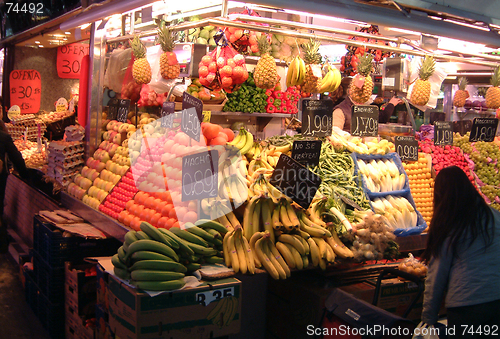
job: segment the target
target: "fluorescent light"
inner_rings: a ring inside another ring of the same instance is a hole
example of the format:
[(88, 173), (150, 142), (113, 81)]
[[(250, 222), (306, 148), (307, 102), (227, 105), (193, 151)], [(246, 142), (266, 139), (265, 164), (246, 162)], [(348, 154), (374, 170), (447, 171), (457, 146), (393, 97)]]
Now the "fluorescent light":
[(490, 29), (488, 28), (475, 25), (462, 22), (454, 20), (448, 19), (444, 19), (445, 22), (449, 22), (455, 24), (467, 27), (474, 28), (480, 30), (486, 31), (490, 31)]
[(39, 48), (43, 48), (45, 46), (41, 45), (38, 45)]
[(91, 24), (89, 21), (88, 23), (86, 23), (80, 26), (81, 30), (83, 30), (89, 27)]
[(443, 19), (440, 17), (434, 16), (430, 16), (429, 14), (428, 18), (435, 20), (441, 21)]
[(66, 31), (65, 34), (70, 35), (71, 35), (71, 32)]
[(410, 31), (412, 30), (399, 29), (401, 28), (388, 27), (387, 30), (396, 32), (400, 32), (402, 33), (416, 35), (420, 36), (421, 34), (420, 32)]
[(40, 44), (40, 41), (35, 41), (35, 44)]
[(287, 9), (284, 9), (283, 12), (291, 14), (294, 14), (302, 16), (306, 16), (321, 19), (333, 21), (338, 22), (355, 24), (356, 25), (368, 25), (368, 23), (350, 20), (342, 18), (335, 17), (318, 14), (299, 11)]

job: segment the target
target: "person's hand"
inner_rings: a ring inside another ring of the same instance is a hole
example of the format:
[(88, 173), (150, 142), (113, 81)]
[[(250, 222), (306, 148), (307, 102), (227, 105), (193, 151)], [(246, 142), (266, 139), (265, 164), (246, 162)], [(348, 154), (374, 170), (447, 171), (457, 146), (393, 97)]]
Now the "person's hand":
[(402, 104), (403, 102), (402, 100), (396, 97), (393, 97), (389, 102), (389, 103), (394, 105), (395, 106), (399, 105), (397, 104)]

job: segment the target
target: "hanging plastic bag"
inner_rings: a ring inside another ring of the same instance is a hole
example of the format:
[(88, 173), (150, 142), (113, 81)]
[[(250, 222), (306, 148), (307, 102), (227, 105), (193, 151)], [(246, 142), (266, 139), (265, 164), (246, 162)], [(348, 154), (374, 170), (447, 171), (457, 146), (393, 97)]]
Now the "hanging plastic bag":
[(124, 76), (120, 93), (122, 99), (130, 99), (132, 104), (136, 103), (140, 97), (140, 93), (142, 85), (137, 83), (133, 78), (132, 73), (132, 67), (134, 60), (134, 58), (132, 54), (131, 49), (127, 49), (132, 56), (130, 60), (126, 69), (125, 76)]
[[(414, 106), (424, 111), (428, 108), (436, 109), (438, 97), (441, 89), (441, 85), (447, 75), (443, 67), (442, 67), (436, 62), (434, 74), (427, 80), (430, 82), (431, 86), (430, 98), (426, 105), (422, 106)], [(415, 81), (418, 79), (418, 73), (420, 65), (424, 58), (418, 57), (414, 57), (410, 64), (410, 80), (409, 78), (411, 84), (408, 91), (407, 99), (410, 100)]]
[(435, 328), (433, 325), (429, 325), (422, 322), (420, 322), (418, 326), (415, 328), (414, 333), (412, 339), (439, 339), (439, 329)]
[(111, 54), (104, 78), (104, 86), (116, 92), (121, 92), (122, 86), (123, 81), (127, 72), (132, 55), (130, 47), (127, 49), (115, 49)]
[(178, 79), (165, 79), (161, 76), (160, 65), (160, 58), (163, 51), (160, 44), (147, 48), (147, 59), (151, 67), (152, 73), (152, 79), (148, 85), (157, 93), (165, 93), (170, 91), (171, 87), (175, 85), (175, 84)]

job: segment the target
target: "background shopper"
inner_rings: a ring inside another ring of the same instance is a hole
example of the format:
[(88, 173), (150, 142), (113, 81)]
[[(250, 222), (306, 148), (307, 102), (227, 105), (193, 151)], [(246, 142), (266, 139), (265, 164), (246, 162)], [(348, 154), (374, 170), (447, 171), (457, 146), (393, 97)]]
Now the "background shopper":
[[(500, 325), (500, 319), (500, 240), (500, 212), (488, 206), (466, 175), (459, 167), (453, 166), (440, 171), (435, 180), (433, 207), (434, 211), (430, 226), (427, 247), (422, 257), (428, 264), (428, 274), (425, 285), (422, 321), (430, 325), (436, 324), (440, 307), (444, 296), (447, 311), (448, 328), (454, 328), (456, 337), (467, 338), (487, 337), (484, 332), (484, 325)], [(475, 331), (482, 325), (483, 335), (478, 336), (478, 332), (464, 332), (464, 325), (472, 326)]]

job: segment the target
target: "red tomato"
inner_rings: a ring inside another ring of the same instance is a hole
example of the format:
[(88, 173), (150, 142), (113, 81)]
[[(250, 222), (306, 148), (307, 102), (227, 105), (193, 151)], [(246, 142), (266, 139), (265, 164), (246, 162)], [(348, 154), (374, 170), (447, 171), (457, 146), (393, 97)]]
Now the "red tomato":
[(161, 213), (162, 209), (168, 204), (166, 202), (160, 199), (156, 199), (158, 200), (159, 200), (159, 201), (156, 206), (155, 209), (157, 213)]
[(230, 142), (234, 139), (234, 133), (231, 129), (227, 128), (223, 128), (222, 131), (224, 133), (227, 135), (228, 139), (227, 141)]
[(151, 196), (149, 196), (144, 202), (144, 206), (149, 209), (150, 209), (154, 208), (154, 204), (155, 198)]
[(140, 230), (141, 219), (137, 217), (136, 217), (131, 220), (130, 225), (131, 228), (137, 231), (141, 231)]
[(161, 214), (166, 217), (169, 217), (170, 212), (173, 208), (173, 205), (171, 204), (165, 204), (161, 211)]
[(184, 217), (187, 212), (187, 208), (185, 207), (175, 207), (175, 211), (177, 216), (177, 219), (183, 221), (184, 219)]
[(227, 143), (228, 139), (228, 135), (222, 131), (223, 132), (219, 132), (217, 137), (218, 137), (222, 138), (226, 140)]
[(125, 216), (123, 222), (126, 226), (130, 227), (131, 225), (131, 223), (134, 217), (132, 215), (128, 214), (126, 215)]
[(135, 201), (134, 200), (130, 200), (126, 202), (126, 203), (125, 207), (128, 211), (130, 207), (134, 204), (135, 204)]
[[(172, 208), (169, 212), (169, 216), (170, 218), (177, 219), (176, 209), (175, 208)], [(173, 205), (171, 206), (173, 207)]]
[(226, 145), (227, 141), (223, 138), (221, 137), (217, 137), (210, 140), (210, 146), (222, 145), (222, 146)]
[(153, 226), (158, 227), (158, 222), (161, 217), (162, 219), (162, 214), (160, 213), (157, 213), (153, 214), (149, 221)]
[(222, 130), (222, 127), (216, 124), (207, 123), (206, 127), (205, 128), (204, 134), (207, 139), (212, 139), (217, 137), (219, 132)]
[(168, 228), (167, 225), (169, 218), (164, 216), (162, 216), (157, 222), (157, 227), (160, 228)]

